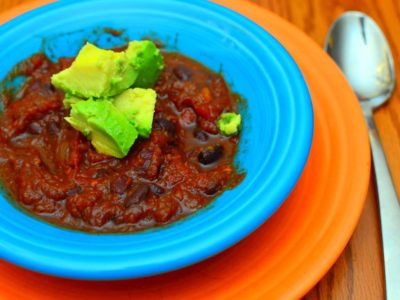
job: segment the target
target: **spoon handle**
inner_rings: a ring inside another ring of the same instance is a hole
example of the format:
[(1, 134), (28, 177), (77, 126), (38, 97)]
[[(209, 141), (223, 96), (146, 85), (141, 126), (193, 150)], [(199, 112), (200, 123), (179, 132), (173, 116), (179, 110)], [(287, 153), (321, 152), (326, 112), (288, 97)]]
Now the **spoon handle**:
[(380, 140), (372, 115), (372, 111), (368, 112), (363, 111), (368, 125), (375, 175), (379, 203), (382, 235), (384, 261), (386, 290), (386, 299), (391, 300), (396, 300), (400, 299), (400, 207), (392, 179), (387, 164)]

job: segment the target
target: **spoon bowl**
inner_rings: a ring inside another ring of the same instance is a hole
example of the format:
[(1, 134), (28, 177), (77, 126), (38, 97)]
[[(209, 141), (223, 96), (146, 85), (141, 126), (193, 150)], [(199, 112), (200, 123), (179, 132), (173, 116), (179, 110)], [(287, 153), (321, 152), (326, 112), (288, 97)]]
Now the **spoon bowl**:
[(393, 59), (388, 42), (381, 30), (371, 18), (363, 13), (352, 11), (344, 14), (333, 24), (329, 32), (324, 46), (329, 55), (332, 57), (342, 70), (352, 87), (363, 107), (373, 109), (381, 105), (388, 100), (395, 87), (395, 71)]

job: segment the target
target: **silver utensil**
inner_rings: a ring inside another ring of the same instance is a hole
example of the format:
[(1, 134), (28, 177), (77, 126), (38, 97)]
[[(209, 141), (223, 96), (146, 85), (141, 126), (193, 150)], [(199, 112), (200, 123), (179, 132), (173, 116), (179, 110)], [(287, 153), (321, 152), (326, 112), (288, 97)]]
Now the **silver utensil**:
[(378, 25), (368, 16), (360, 12), (351, 11), (345, 13), (334, 22), (329, 31), (326, 39), (324, 48), (335, 61), (344, 73), (357, 96), (360, 102), (368, 127), (377, 187), (380, 213), (384, 260), (386, 291), (386, 298), (392, 300), (400, 300), (400, 207), (375, 124), (373, 118), (373, 110), (388, 100), (394, 90), (395, 80), (394, 62), (388, 43)]

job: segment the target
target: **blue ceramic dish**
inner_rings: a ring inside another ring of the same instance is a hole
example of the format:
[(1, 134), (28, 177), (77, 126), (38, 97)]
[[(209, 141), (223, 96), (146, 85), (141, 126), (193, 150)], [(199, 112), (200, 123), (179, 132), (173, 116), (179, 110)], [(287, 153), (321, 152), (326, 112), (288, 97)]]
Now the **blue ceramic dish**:
[(60, 1), (34, 10), (18, 17), (0, 27), (0, 79), (4, 77), (16, 63), (41, 50), (54, 58), (76, 54), (86, 38), (104, 47), (115, 46), (122, 41), (117, 37), (102, 35), (100, 28), (108, 27), (125, 30), (123, 34), (131, 39), (138, 39), (150, 35), (165, 41), (168, 47), (190, 56), (217, 71), (222, 68), (225, 79), (249, 102), (244, 111), (244, 125), (236, 161), (240, 169), (246, 172), (245, 180), (234, 189), (225, 192), (208, 207), (185, 219), (163, 228), (132, 234), (116, 234), (96, 235), (62, 229), (36, 219), (17, 209), (4, 196), (0, 194), (0, 257), (23, 267), (48, 274), (71, 278), (99, 280), (143, 277), (178, 269), (203, 260), (224, 250), (248, 235), (269, 218), (285, 200), (295, 185), (305, 165), (312, 141), (313, 123), (312, 105), (306, 84), (296, 64), (287, 52), (271, 35), (255, 24), (235, 12), (206, 1), (148, 0), (87, 0), (83, 1)]

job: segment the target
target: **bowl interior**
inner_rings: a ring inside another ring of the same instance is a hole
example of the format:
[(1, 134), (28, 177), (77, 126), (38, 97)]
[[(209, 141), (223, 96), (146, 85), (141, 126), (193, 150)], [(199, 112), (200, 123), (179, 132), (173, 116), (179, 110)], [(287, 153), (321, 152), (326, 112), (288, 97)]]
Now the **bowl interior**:
[[(178, 51), (199, 61), (216, 71), (221, 71), (233, 90), (248, 101), (241, 112), (244, 116), (241, 140), (236, 160), (238, 168), (247, 173), (244, 181), (234, 189), (225, 192), (207, 208), (181, 221), (157, 230), (149, 230), (135, 234), (117, 234), (95, 235), (61, 229), (33, 218), (18, 210), (0, 195), (0, 256), (15, 263), (42, 272), (67, 277), (89, 279), (112, 279), (147, 276), (172, 270), (194, 263), (219, 252), (246, 236), (259, 226), (281, 205), (296, 183), (306, 162), (311, 144), (313, 121), (311, 102), (306, 85), (295, 63), (282, 46), (269, 34), (247, 19), (227, 9), (205, 1), (167, 1), (89, 0), (85, 1), (62, 1), (48, 5), (22, 15), (0, 27), (0, 59), (2, 63), (0, 78), (4, 78), (15, 64), (37, 52), (44, 51), (52, 58), (75, 55), (86, 39), (104, 47), (112, 47), (126, 43), (126, 39), (156, 38), (164, 42), (168, 50)], [(104, 32), (104, 28), (123, 29), (122, 34), (117, 37)]]

